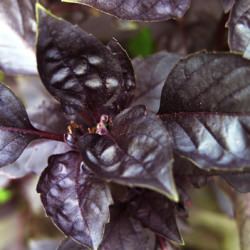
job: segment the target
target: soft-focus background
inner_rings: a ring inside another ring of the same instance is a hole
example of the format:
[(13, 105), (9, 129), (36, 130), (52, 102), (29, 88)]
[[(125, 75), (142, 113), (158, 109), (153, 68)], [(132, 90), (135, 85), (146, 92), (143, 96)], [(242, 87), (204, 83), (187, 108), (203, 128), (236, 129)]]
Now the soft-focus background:
[[(220, 51), (227, 50), (227, 31), (225, 24), (228, 16), (224, 14), (219, 0), (193, 0), (191, 8), (183, 19), (154, 23), (140, 23), (128, 21), (122, 21), (89, 8), (74, 4), (61, 3), (57, 0), (43, 0), (42, 3), (54, 13), (80, 26), (85, 30), (93, 34), (106, 44), (113, 37), (117, 38), (127, 50), (131, 58), (142, 57), (147, 57), (156, 52), (163, 50), (183, 56), (203, 49)], [(42, 161), (38, 155), (36, 145), (33, 145), (31, 150), (26, 153), (19, 162), (0, 170), (0, 250), (55, 250), (57, 246), (64, 236), (46, 217), (42, 208), (39, 196), (36, 192), (36, 186), (39, 174), (46, 163), (46, 156)], [(34, 47), (36, 24), (34, 22), (34, 10), (28, 6), (29, 11), (24, 13), (29, 19), (30, 31), (18, 27), (18, 15), (23, 16), (22, 9), (17, 7), (19, 1), (9, 0), (8, 4), (0, 3), (0, 64), (6, 73), (0, 72), (0, 80), (8, 84), (23, 101), (31, 117), (45, 100), (51, 99), (36, 74)], [(180, 225), (186, 244), (182, 249), (189, 250), (239, 250), (239, 245), (236, 224), (233, 218), (233, 211), (231, 202), (224, 192), (227, 187), (225, 183), (219, 181), (216, 186), (210, 183), (206, 186), (191, 193), (190, 214), (187, 223)], [(46, 155), (57, 150), (51, 145), (45, 145), (44, 150), (38, 154)], [(48, 117), (43, 117), (43, 122), (47, 121)], [(25, 76), (17, 73), (24, 72)]]

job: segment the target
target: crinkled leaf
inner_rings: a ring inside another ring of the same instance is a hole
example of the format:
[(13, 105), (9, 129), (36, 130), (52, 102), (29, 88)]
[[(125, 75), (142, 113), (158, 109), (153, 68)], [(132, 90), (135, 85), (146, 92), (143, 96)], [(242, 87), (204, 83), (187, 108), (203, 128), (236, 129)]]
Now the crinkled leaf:
[[(249, 81), (250, 71), (250, 61), (244, 59), (239, 55), (234, 54), (218, 53), (220, 54), (203, 52), (195, 54), (180, 61), (169, 75), (164, 86), (161, 99), (160, 113), (168, 113), (168, 115), (162, 117), (167, 128), (174, 140), (174, 146), (176, 151), (183, 156), (192, 160), (200, 167), (206, 169), (242, 170), (244, 168), (249, 166), (249, 130), (250, 118), (248, 113), (241, 113), (250, 111), (249, 99), (250, 95)], [(214, 112), (223, 112), (221, 113), (212, 113)]]
[(140, 222), (132, 218), (126, 210), (126, 208), (121, 208), (117, 206), (111, 209), (111, 219), (109, 224), (107, 225), (102, 245), (101, 244), (100, 250), (136, 250), (140, 249), (147, 250), (155, 250), (155, 237), (153, 233), (143, 227)]
[(33, 140), (38, 137), (31, 132), (35, 130), (34, 129), (29, 120), (28, 116), (24, 107), (22, 104), (9, 88), (0, 83), (0, 167), (11, 163), (15, 161), (20, 155), (28, 144)]
[(207, 170), (242, 170), (243, 168), (250, 167), (250, 115), (231, 114), (195, 113), (180, 113), (161, 116), (168, 131), (173, 139), (174, 149), (178, 154), (195, 162), (198, 166)]
[(60, 229), (67, 235), (71, 237), (83, 245), (94, 249), (95, 250), (97, 249), (102, 240), (105, 225), (109, 220), (109, 206), (112, 202), (110, 191), (105, 183), (97, 179), (87, 171), (81, 163), (82, 161), (79, 153), (72, 151), (65, 154), (50, 156), (48, 166), (43, 173), (39, 181), (37, 189), (41, 196), (42, 202), (46, 210), (46, 212)]
[(222, 2), (222, 3), (225, 13), (229, 12), (233, 6), (236, 0), (221, 0)]
[(30, 0), (1, 0), (0, 5), (0, 25), (1, 29), (0, 36), (0, 69), (9, 74), (37, 74), (35, 54), (34, 50), (35, 36), (36, 26), (34, 18), (34, 2), (36, 1)]
[(102, 136), (95, 134), (87, 134), (79, 139), (79, 143), (84, 162), (98, 175), (103, 178), (125, 185), (143, 187), (155, 190), (164, 194), (174, 200), (178, 199), (172, 175), (172, 155), (171, 140), (164, 126), (159, 118), (151, 112), (147, 111), (144, 106), (136, 106), (125, 110), (114, 119), (112, 128), (108, 136)]
[(157, 21), (166, 20), (172, 18), (179, 18), (183, 16), (189, 7), (190, 3), (190, 0), (146, 0), (110, 0), (106, 1), (98, 0), (61, 0), (64, 2), (69, 2), (78, 3), (90, 6), (98, 9), (102, 11), (115, 16), (122, 19), (134, 20), (143, 21)]
[(135, 96), (132, 104), (135, 105), (141, 104), (146, 105), (147, 109), (157, 112), (159, 108), (161, 93), (164, 83), (168, 75), (180, 58), (180, 56), (176, 54), (162, 51), (155, 54), (146, 58), (147, 59), (142, 59), (138, 58), (133, 60), (133, 64), (137, 81), (137, 87), (135, 92)]
[(231, 53), (214, 53), (200, 52), (180, 60), (169, 75), (165, 83), (162, 93), (159, 113), (194, 112), (250, 112), (250, 61), (241, 57), (240, 55)]
[(250, 192), (250, 173), (246, 172), (244, 173), (236, 173), (220, 175), (228, 182), (229, 186), (230, 185), (239, 192), (245, 193)]
[(231, 50), (235, 51), (239, 51), (244, 53), (246, 57), (250, 58), (250, 1), (248, 0), (237, 0), (234, 5), (231, 11), (229, 20), (227, 26), (228, 24), (229, 32), (229, 46)]
[[(37, 8), (39, 27), (37, 49), (37, 56), (38, 68), (42, 81), (51, 94), (57, 98), (68, 112), (73, 114), (76, 112), (84, 110), (100, 113), (104, 112), (118, 112), (126, 107), (131, 98), (129, 92), (135, 87), (131, 70), (131, 66), (129, 60), (120, 46), (116, 41), (111, 42), (109, 47), (106, 47), (93, 36), (85, 32), (80, 28), (49, 14), (39, 3)], [(131, 81), (123, 77), (126, 72), (131, 79)]]
[(85, 247), (81, 245), (80, 245), (76, 242), (70, 238), (68, 238), (64, 240), (60, 245), (57, 250), (87, 250), (89, 249)]
[(131, 62), (129, 57), (127, 53), (117, 40), (114, 38), (107, 44), (108, 50), (109, 48), (113, 55), (113, 56), (120, 64), (123, 76), (124, 85), (126, 86), (123, 86), (129, 90), (136, 88), (135, 87), (135, 79), (134, 70)]
[(131, 212), (134, 217), (140, 221), (146, 227), (147, 227), (155, 233), (165, 238), (178, 244), (183, 244), (183, 241), (178, 229), (176, 222), (175, 215), (175, 205), (163, 196), (154, 192), (146, 191), (139, 195), (130, 202)]

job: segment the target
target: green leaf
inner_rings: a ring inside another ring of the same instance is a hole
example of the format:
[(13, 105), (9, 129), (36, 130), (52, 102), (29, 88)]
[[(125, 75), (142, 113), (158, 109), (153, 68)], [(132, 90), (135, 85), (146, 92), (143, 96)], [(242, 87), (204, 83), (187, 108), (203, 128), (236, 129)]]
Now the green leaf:
[(4, 75), (3, 71), (0, 70), (0, 82), (4, 80)]
[(3, 204), (9, 201), (12, 197), (12, 192), (9, 190), (2, 188), (0, 190), (0, 204)]
[(144, 56), (151, 55), (154, 51), (154, 41), (152, 35), (151, 29), (147, 27), (142, 27), (136, 35), (135, 37), (131, 38), (128, 42), (128, 50), (131, 56), (133, 57), (140, 56)]

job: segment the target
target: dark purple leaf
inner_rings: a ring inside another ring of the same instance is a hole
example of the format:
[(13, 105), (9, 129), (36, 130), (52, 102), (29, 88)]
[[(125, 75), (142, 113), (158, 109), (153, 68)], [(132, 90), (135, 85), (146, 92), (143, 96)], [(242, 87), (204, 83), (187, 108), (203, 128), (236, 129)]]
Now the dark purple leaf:
[[(70, 147), (66, 143), (57, 141), (47, 140), (35, 140), (30, 143), (24, 150), (17, 160), (9, 165), (5, 166), (0, 169), (0, 173), (10, 178), (19, 178), (31, 173), (40, 174), (44, 169), (47, 165), (47, 160), (51, 154), (59, 154), (64, 153), (70, 150)], [(46, 100), (46, 102), (42, 102), (39, 106), (28, 111), (31, 123), (35, 128), (46, 131), (63, 134), (66, 130), (67, 121), (65, 119), (62, 112), (60, 105), (57, 103)]]
[(250, 192), (250, 173), (248, 172), (244, 172), (246, 173), (236, 173), (220, 175), (228, 182), (229, 186), (230, 185), (236, 190), (239, 192), (245, 193)]
[[(36, 1), (30, 0), (1, 0), (0, 5), (0, 25), (1, 29), (0, 36), (0, 69), (9, 74), (37, 74), (36, 63), (34, 48), (35, 40), (36, 24), (34, 18), (34, 2)], [(20, 58), (25, 58), (25, 60), (20, 60)]]
[(79, 139), (80, 148), (84, 161), (88, 167), (101, 177), (114, 182), (125, 185), (139, 187), (143, 187), (155, 190), (164, 194), (176, 201), (178, 197), (172, 175), (172, 164), (173, 160), (171, 144), (171, 140), (164, 126), (161, 121), (156, 115), (149, 111), (143, 106), (137, 106), (125, 110), (114, 119), (110, 134), (101, 136), (96, 134), (88, 134)]
[(246, 57), (250, 58), (250, 1), (248, 0), (237, 0), (234, 5), (231, 11), (229, 20), (227, 25), (229, 29), (229, 46), (231, 50), (235, 51), (239, 51), (244, 53)]
[(34, 127), (38, 129), (50, 132), (58, 133), (62, 134), (66, 132), (66, 127), (68, 122), (65, 117), (63, 113), (63, 111), (61, 107), (58, 103), (52, 102), (48, 102), (44, 101), (44, 102), (34, 109), (29, 114), (30, 120)]
[(61, 244), (57, 250), (87, 250), (90, 249), (83, 246), (80, 245), (76, 242), (70, 238), (68, 238), (64, 240)]
[(118, 206), (111, 209), (111, 219), (109, 224), (107, 225), (102, 245), (101, 244), (100, 250), (137, 250), (141, 249), (146, 250), (155, 250), (155, 238), (154, 234), (147, 229), (143, 228), (140, 222), (132, 218), (126, 210), (126, 208), (119, 208)]
[(127, 53), (117, 40), (113, 38), (107, 45), (108, 49), (112, 52), (114, 59), (115, 57), (120, 64), (122, 71), (123, 75), (123, 79), (124, 89), (131, 90), (135, 89), (136, 85), (135, 80), (134, 70), (130, 59)]
[(220, 170), (235, 171), (250, 167), (250, 115), (231, 114), (195, 113), (190, 113), (185, 113), (173, 114), (161, 116), (168, 131), (173, 139), (173, 145), (176, 152), (183, 157), (191, 159), (198, 166), (207, 170)]
[(13, 162), (18, 158), (25, 148), (30, 142), (38, 137), (38, 136), (31, 133), (34, 129), (30, 123), (28, 116), (24, 107), (18, 99), (11, 91), (11, 90), (1, 83), (0, 84), (0, 167), (9, 164)]
[(105, 1), (99, 0), (62, 0), (63, 2), (78, 3), (93, 7), (122, 19), (134, 20), (143, 21), (158, 21), (165, 20), (173, 18), (178, 18), (182, 17), (190, 6), (190, 0), (129, 0), (109, 0)]
[(166, 81), (162, 92), (160, 109), (159, 113), (194, 112), (250, 112), (250, 61), (243, 58), (240, 55), (231, 53), (214, 53), (200, 52), (180, 60), (178, 63), (169, 75)]
[(97, 179), (87, 171), (85, 170), (79, 153), (73, 151), (59, 155), (50, 156), (48, 166), (43, 173), (39, 181), (37, 189), (40, 194), (41, 192), (41, 198), (47, 214), (63, 232), (84, 246), (92, 248), (96, 250), (101, 242), (105, 225), (109, 220), (109, 205), (112, 204), (112, 200), (109, 188), (105, 183)]
[[(161, 102), (160, 113), (169, 113), (166, 115), (161, 116), (174, 141), (175, 150), (181, 155), (192, 160), (201, 168), (218, 170), (222, 168), (226, 170), (239, 170), (250, 166), (249, 149), (249, 132), (250, 116), (245, 112), (250, 111), (249, 99), (250, 95), (249, 81), (250, 71), (250, 61), (244, 59), (239, 55), (234, 54), (218, 53), (220, 54), (202, 52), (195, 54), (180, 61), (171, 73), (167, 79), (163, 90)], [(210, 112), (223, 112), (221, 113), (208, 113)]]
[(1, 168), (0, 170), (0, 174), (4, 175), (11, 179), (20, 178), (31, 173), (37, 174), (39, 175), (44, 170), (47, 165), (48, 157), (54, 154), (59, 154), (67, 152), (71, 149), (66, 143), (57, 141), (47, 140), (35, 140), (30, 143), (24, 150), (17, 160), (10, 164)]
[(75, 113), (81, 111), (90, 111), (99, 115), (104, 112), (118, 112), (126, 107), (131, 97), (129, 92), (134, 88), (134, 82), (130, 82), (123, 78), (124, 74), (128, 73), (132, 74), (129, 59), (125, 57), (125, 53), (117, 42), (112, 42), (111, 46), (107, 48), (93, 36), (85, 32), (78, 27), (49, 14), (41, 5), (37, 5), (38, 18), (39, 22), (39, 31), (37, 47), (37, 55), (38, 69), (42, 80), (47, 89), (60, 101), (68, 113)]
[(147, 227), (155, 233), (165, 238), (178, 244), (184, 244), (180, 234), (176, 223), (175, 214), (175, 204), (169, 201), (166, 197), (156, 193), (152, 192), (146, 191), (136, 197), (134, 200), (130, 202), (131, 212), (134, 217), (140, 221), (146, 227)]
[(229, 12), (233, 6), (236, 0), (221, 0), (222, 2), (222, 3), (224, 10), (225, 13)]
[[(176, 153), (174, 155), (174, 168), (173, 166), (175, 182), (178, 188), (178, 192), (180, 193), (180, 196), (184, 196), (182, 194), (185, 193), (184, 195), (187, 193), (187, 189), (191, 187), (194, 187), (199, 188), (203, 186), (208, 183), (207, 182), (208, 180), (210, 175), (213, 176), (214, 172), (208, 172), (199, 168), (194, 164), (190, 161), (187, 161), (187, 160)], [(192, 186), (189, 185), (191, 184)]]
[(168, 75), (173, 68), (175, 64), (179, 61), (180, 57), (179, 55), (163, 51), (148, 57), (149, 58), (142, 59), (138, 58), (133, 60), (134, 70), (135, 68), (135, 73), (137, 81), (137, 87), (135, 93), (135, 97), (134, 97), (132, 105), (136, 105), (141, 104), (146, 105), (147, 109), (153, 111), (157, 112), (159, 108), (161, 93), (164, 83)]

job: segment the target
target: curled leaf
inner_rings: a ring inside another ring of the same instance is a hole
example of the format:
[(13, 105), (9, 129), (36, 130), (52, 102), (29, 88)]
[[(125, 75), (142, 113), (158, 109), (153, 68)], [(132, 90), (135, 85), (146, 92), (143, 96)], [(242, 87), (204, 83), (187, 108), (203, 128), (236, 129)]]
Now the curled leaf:
[(72, 151), (67, 153), (59, 155), (50, 156), (48, 166), (42, 174), (38, 184), (37, 190), (41, 195), (41, 199), (48, 215), (63, 232), (84, 246), (92, 248), (96, 250), (100, 244), (102, 240), (105, 225), (109, 220), (109, 206), (112, 202), (110, 191), (105, 183), (97, 179), (87, 171), (86, 171), (81, 163), (81, 156), (76, 152)]

